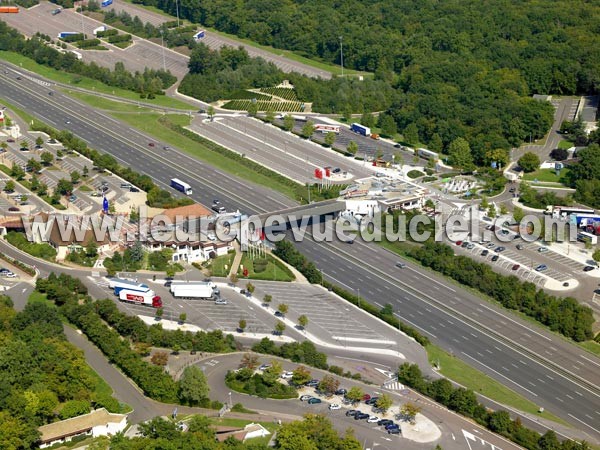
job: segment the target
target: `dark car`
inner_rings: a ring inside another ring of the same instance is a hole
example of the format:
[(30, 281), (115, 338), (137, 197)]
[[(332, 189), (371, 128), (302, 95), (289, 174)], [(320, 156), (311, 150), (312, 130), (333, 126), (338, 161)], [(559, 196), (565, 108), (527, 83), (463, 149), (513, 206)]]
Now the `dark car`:
[(519, 264), (515, 264), (512, 266), (512, 270), (517, 270), (521, 267), (520, 266)]
[(400, 427), (396, 428), (387, 429), (388, 434), (400, 434), (401, 432)]
[(133, 193), (136, 193), (141, 191), (138, 188), (134, 187), (130, 187), (129, 191)]
[(321, 399), (312, 397), (314, 398), (310, 398), (307, 403), (310, 404), (317, 404), (322, 403)]
[(593, 266), (588, 266), (590, 265), (586, 266), (583, 269), (584, 272), (588, 272), (593, 270), (596, 268)]
[(385, 426), (395, 423), (392, 420), (388, 419), (381, 419), (383, 420), (379, 420), (377, 423), (378, 426)]
[(489, 254), (489, 250), (485, 249), (481, 252), (481, 256), (487, 256)]
[(275, 311), (274, 315), (277, 317), (284, 317), (284, 314), (279, 311)]
[(499, 256), (498, 255), (494, 255), (492, 258), (492, 262), (493, 260), (494, 262), (498, 260), (499, 258)]
[(310, 387), (314, 387), (318, 386), (319, 382), (319, 380), (311, 380), (305, 384), (305, 386)]
[(399, 428), (399, 426), (393, 422), (391, 422), (391, 423), (385, 426), (386, 431), (387, 430), (397, 428)]
[(370, 415), (366, 413), (358, 412), (358, 413), (354, 415), (354, 419), (357, 420), (364, 420), (369, 418), (370, 416)]
[(500, 247), (497, 247), (494, 251), (498, 253), (502, 252), (507, 249), (506, 248), (502, 246), (498, 246)]
[(148, 145), (150, 147), (154, 147), (155, 145), (155, 143), (153, 142), (149, 142)]
[(345, 395), (347, 392), (347, 390), (343, 388), (341, 388), (335, 391), (335, 395)]
[(358, 413), (360, 413), (360, 411), (356, 410), (350, 410), (346, 412), (346, 416), (353, 416), (357, 414)]
[(379, 398), (380, 397), (372, 397), (368, 400), (364, 402), (368, 405), (375, 405)]

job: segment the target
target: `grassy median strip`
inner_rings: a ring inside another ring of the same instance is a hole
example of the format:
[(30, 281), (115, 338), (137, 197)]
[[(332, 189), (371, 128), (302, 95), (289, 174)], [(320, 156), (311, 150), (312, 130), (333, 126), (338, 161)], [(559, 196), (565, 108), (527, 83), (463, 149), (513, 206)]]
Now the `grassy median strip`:
[(98, 81), (76, 74), (72, 74), (41, 65), (30, 59), (17, 53), (5, 51), (0, 51), (0, 58), (15, 65), (32, 72), (59, 83), (68, 84), (79, 88), (91, 90), (104, 94), (114, 95), (129, 100), (140, 101), (162, 107), (178, 108), (185, 110), (194, 110), (195, 107), (182, 101), (162, 95), (157, 95), (155, 99), (141, 99), (138, 93), (120, 88), (108, 86)]
[[(154, 137), (158, 140), (168, 143), (184, 151), (195, 158), (232, 175), (279, 192), (294, 200), (297, 190), (289, 184), (285, 184), (267, 175), (253, 171), (236, 160), (225, 157), (220, 153), (212, 150), (203, 145), (168, 128), (160, 123), (161, 114), (141, 114), (111, 113), (114, 117)], [(189, 121), (189, 116), (168, 115), (169, 121), (184, 126), (185, 122), (184, 117)]]
[(439, 347), (430, 343), (426, 348), (430, 362), (434, 367), (438, 366), (441, 374), (453, 381), (477, 393), (509, 407), (546, 419), (569, 426), (571, 425), (564, 420), (547, 411), (539, 413), (539, 406), (528, 400), (521, 395), (464, 362), (460, 359), (448, 353)]

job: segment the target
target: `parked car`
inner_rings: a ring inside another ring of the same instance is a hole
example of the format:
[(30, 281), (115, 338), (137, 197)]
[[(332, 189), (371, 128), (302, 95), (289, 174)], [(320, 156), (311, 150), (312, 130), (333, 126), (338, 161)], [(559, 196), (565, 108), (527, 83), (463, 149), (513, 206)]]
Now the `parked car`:
[(335, 391), (335, 395), (345, 395), (347, 392), (347, 390), (343, 388), (341, 388)]
[(228, 303), (226, 299), (218, 298), (216, 299), (215, 300), (215, 304), (220, 305), (227, 305)]
[(317, 387), (319, 383), (319, 380), (317, 380), (313, 379), (306, 383), (305, 386), (310, 387)]
[(494, 262), (498, 260), (499, 258), (499, 256), (498, 255), (494, 255), (491, 260)]
[(545, 253), (549, 251), (550, 250), (546, 247), (540, 247), (539, 249), (538, 247), (538, 252), (543, 253)]
[(356, 414), (361, 412), (357, 410), (350, 410), (348, 411), (347, 411), (345, 415), (351, 417), (349, 416), (354, 416)]
[(306, 401), (314, 397), (310, 395), (303, 395), (300, 397), (300, 401)]
[(515, 264), (512, 266), (512, 270), (517, 270), (521, 267), (520, 266), (519, 264)]
[(366, 402), (367, 401), (372, 398), (371, 397), (369, 394), (365, 394), (362, 399), (362, 400)]
[(308, 404), (318, 404), (322, 403), (322, 400), (318, 398), (313, 397), (313, 398), (308, 399)]
[(518, 250), (521, 250), (525, 247), (521, 244), (517, 244), (516, 247)]
[(487, 256), (489, 254), (489, 250), (485, 249), (481, 252), (481, 256)]
[(535, 271), (542, 272), (548, 269), (547, 265), (543, 264), (541, 264), (535, 267)]
[(587, 265), (589, 266), (585, 266), (583, 269), (584, 272), (588, 272), (593, 270), (596, 268), (593, 266)]
[(464, 241), (458, 240), (460, 241), (456, 241), (456, 245), (458, 246), (462, 246), (463, 242)]
[(372, 397), (364, 402), (368, 405), (375, 405), (379, 398), (380, 397)]
[(506, 250), (506, 248), (502, 246), (498, 246), (500, 247), (497, 247), (494, 251), (498, 253), (502, 252)]
[(401, 432), (400, 428), (398, 427), (394, 428), (387, 429), (388, 434), (400, 434)]
[(382, 419), (377, 422), (377, 425), (381, 426), (385, 426), (395, 423), (392, 420), (388, 419)]
[(370, 416), (367, 420), (368, 423), (377, 423), (380, 419), (376, 416)]
[(465, 247), (468, 249), (469, 249), (469, 250), (474, 248), (475, 246), (475, 244), (471, 243), (467, 243), (469, 244)]
[(330, 410), (339, 410), (341, 409), (341, 405), (337, 404), (330, 404), (329, 407)]
[(358, 413), (354, 415), (354, 419), (357, 420), (364, 420), (369, 418), (370, 416), (370, 415), (366, 413), (358, 412)]
[(395, 428), (399, 428), (399, 426), (393, 422), (391, 422), (391, 423), (385, 426), (386, 431), (387, 430)]
[(462, 248), (467, 248), (469, 244), (469, 242), (468, 241), (464, 241), (461, 245)]
[(293, 377), (293, 372), (289, 371), (285, 371), (287, 372), (283, 372), (280, 377), (283, 379), (289, 379)]
[(148, 145), (150, 147), (155, 147), (155, 143), (153, 142), (149, 142)]
[(496, 244), (492, 242), (491, 242), (485, 246), (489, 249), (490, 249), (496, 246)]
[(269, 364), (263, 364), (257, 368), (261, 371), (267, 370), (266, 369), (271, 367), (271, 365)]

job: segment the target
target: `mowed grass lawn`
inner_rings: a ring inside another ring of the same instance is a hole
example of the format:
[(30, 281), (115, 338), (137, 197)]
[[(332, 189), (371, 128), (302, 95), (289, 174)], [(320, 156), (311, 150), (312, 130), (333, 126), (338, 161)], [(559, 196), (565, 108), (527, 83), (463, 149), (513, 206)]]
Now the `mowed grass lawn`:
[(566, 421), (546, 411), (539, 413), (539, 407), (519, 394), (452, 355), (437, 346), (431, 344), (426, 347), (430, 363), (435, 366), (439, 363), (439, 372), (446, 377), (455, 382), (477, 393), (485, 396), (493, 400), (512, 408), (563, 424), (568, 425)]
[(4, 51), (0, 51), (0, 58), (30, 71), (57, 82), (72, 85), (84, 89), (92, 90), (100, 93), (114, 95), (125, 99), (143, 102), (158, 106), (176, 108), (187, 110), (194, 110), (195, 107), (185, 102), (162, 95), (158, 95), (155, 99), (141, 99), (138, 93), (127, 90), (109, 86), (104, 84), (99, 81), (58, 70), (37, 63), (33, 60), (13, 52)]
[(219, 256), (211, 261), (211, 276), (220, 277), (227, 277), (231, 268), (233, 261), (235, 257), (235, 252), (231, 252), (226, 255)]
[[(266, 254), (266, 258), (268, 262), (264, 271), (255, 273), (253, 260), (258, 260), (265, 259), (264, 255), (253, 259), (246, 253), (244, 253), (241, 263), (244, 269), (248, 269), (248, 277), (243, 277), (244, 278), (260, 280), (275, 281), (289, 282), (295, 279), (292, 275), (292, 278), (289, 273), (280, 267), (272, 256)], [(238, 275), (242, 278), (241, 266)]]
[(531, 181), (537, 180), (541, 182), (550, 182), (561, 183), (566, 185), (568, 178), (568, 174), (570, 169), (564, 168), (560, 171), (557, 177), (555, 169), (539, 169), (533, 172), (524, 174), (522, 180)]

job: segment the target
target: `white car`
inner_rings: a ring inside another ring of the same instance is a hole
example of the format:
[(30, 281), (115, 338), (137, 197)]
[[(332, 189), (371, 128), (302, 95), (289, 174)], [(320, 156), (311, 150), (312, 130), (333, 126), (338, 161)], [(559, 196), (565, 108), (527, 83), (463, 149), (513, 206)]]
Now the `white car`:
[(0, 276), (5, 277), (11, 278), (15, 278), (18, 276), (14, 273), (9, 271), (7, 272), (2, 272), (1, 271)]
[(280, 377), (283, 379), (291, 379), (293, 376), (293, 372), (289, 372), (283, 372)]
[(329, 407), (330, 410), (337, 410), (341, 409), (341, 405), (337, 404), (330, 404)]
[(368, 423), (375, 423), (379, 421), (380, 419), (376, 416), (370, 416), (367, 420)]

